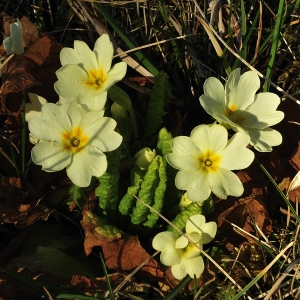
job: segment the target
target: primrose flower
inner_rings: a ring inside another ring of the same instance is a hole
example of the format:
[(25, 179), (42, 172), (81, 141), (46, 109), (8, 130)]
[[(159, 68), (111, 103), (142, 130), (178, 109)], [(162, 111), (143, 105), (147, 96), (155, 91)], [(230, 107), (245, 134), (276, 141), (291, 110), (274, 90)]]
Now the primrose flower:
[(41, 117), (42, 115), (41, 109), (44, 104), (48, 103), (46, 99), (41, 96), (38, 95), (33, 93), (28, 93), (28, 95), (30, 102), (25, 104), (25, 121), (28, 122), (33, 118), (36, 117)]
[(228, 142), (228, 132), (222, 125), (216, 124), (210, 125), (200, 125), (192, 130), (190, 137), (182, 136), (176, 137), (172, 140), (171, 145), (173, 152), (167, 155), (167, 160), (169, 164), (175, 168), (180, 170), (175, 177), (175, 184), (178, 189), (187, 190), (187, 196), (192, 202), (204, 201), (210, 196), (211, 191), (220, 198), (226, 199), (228, 195), (239, 196), (243, 193), (243, 185), (239, 179), (231, 170), (239, 170), (248, 167), (252, 162), (254, 158), (254, 153), (250, 150), (246, 148), (250, 140), (249, 136), (242, 132), (236, 133)]
[(213, 77), (208, 78), (204, 84), (204, 94), (200, 96), (200, 102), (204, 109), (222, 125), (237, 132), (246, 132), (250, 137), (250, 143), (257, 150), (263, 152), (268, 152), (272, 151), (272, 146), (276, 146), (282, 144), (282, 137), (279, 132), (269, 127), (278, 123), (283, 119), (284, 113), (276, 110), (280, 102), (280, 98), (276, 94), (268, 92), (255, 94), (260, 86), (259, 76), (254, 72), (249, 71), (240, 76), (240, 69), (236, 69), (230, 75), (225, 85), (225, 90), (222, 84), (217, 78)]
[(67, 112), (61, 106), (51, 103), (47, 103), (42, 106), (42, 116), (32, 118), (29, 122), (29, 129), (32, 135), (41, 141), (33, 147), (31, 154), (33, 162), (38, 165), (42, 165), (43, 170), (47, 172), (52, 172), (59, 171), (65, 168), (68, 176), (74, 184), (81, 187), (89, 186), (92, 176), (100, 176), (107, 170), (107, 160), (104, 152), (108, 152), (117, 148), (122, 143), (122, 136), (115, 132), (116, 122), (112, 119), (107, 117), (103, 117), (103, 112), (87, 112), (78, 105), (77, 101), (72, 101)]
[(190, 217), (187, 222), (185, 228), (187, 237), (195, 243), (198, 247), (189, 242), (189, 240), (184, 236), (177, 237), (173, 232), (168, 231), (162, 232), (156, 235), (153, 240), (152, 245), (155, 250), (161, 251), (160, 259), (163, 264), (167, 266), (171, 266), (171, 272), (176, 279), (180, 280), (188, 274), (192, 278), (196, 277), (199, 278), (204, 269), (204, 263), (202, 258), (200, 255), (203, 244), (206, 244), (212, 241), (216, 234), (217, 228), (217, 224), (214, 222), (210, 222), (206, 223), (205, 216), (198, 214)]
[(61, 96), (68, 98), (76, 97), (78, 95), (78, 102), (85, 110), (92, 111), (99, 111), (103, 110), (107, 97), (107, 90), (117, 82), (121, 80), (126, 75), (127, 65), (125, 62), (116, 63), (112, 69), (111, 66), (113, 55), (113, 46), (107, 34), (103, 34), (96, 41), (93, 52), (84, 41), (74, 41), (74, 49), (70, 48), (61, 49), (60, 58), (62, 66), (56, 73), (58, 79), (54, 86), (57, 93)]
[(10, 37), (5, 38), (3, 41), (3, 45), (7, 54), (9, 55), (11, 54), (15, 54), (19, 55), (23, 53), (24, 51), (24, 44), (22, 36), (22, 25), (18, 18), (17, 21), (13, 23), (10, 24)]
[(136, 159), (136, 165), (142, 169), (143, 170), (147, 169), (150, 164), (155, 157), (156, 155), (156, 151), (154, 148), (153, 151), (149, 148), (147, 146), (136, 153), (135, 157)]

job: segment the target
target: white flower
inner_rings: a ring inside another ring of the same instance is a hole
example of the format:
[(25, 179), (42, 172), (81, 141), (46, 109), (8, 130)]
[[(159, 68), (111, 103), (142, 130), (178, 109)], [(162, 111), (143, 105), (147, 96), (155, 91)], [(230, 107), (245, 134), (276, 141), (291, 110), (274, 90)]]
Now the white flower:
[(220, 198), (226, 199), (228, 195), (239, 196), (243, 193), (243, 185), (239, 179), (231, 170), (239, 170), (248, 167), (252, 162), (254, 158), (254, 153), (250, 150), (246, 148), (250, 140), (249, 136), (242, 132), (236, 133), (228, 142), (228, 132), (222, 125), (216, 124), (210, 125), (199, 125), (192, 131), (190, 137), (182, 136), (177, 137), (172, 140), (171, 145), (173, 152), (167, 155), (167, 160), (169, 164), (175, 168), (180, 170), (177, 174), (175, 180), (175, 184), (178, 189), (187, 190), (187, 197), (192, 201), (196, 202), (205, 200), (210, 196), (211, 191)]
[(274, 93), (256, 93), (260, 86), (259, 76), (254, 72), (249, 71), (240, 76), (240, 69), (236, 69), (230, 75), (225, 85), (225, 90), (222, 84), (217, 78), (213, 77), (208, 78), (204, 84), (204, 94), (200, 96), (200, 102), (207, 113), (214, 117), (217, 121), (228, 129), (232, 129), (237, 132), (246, 132), (250, 137), (250, 143), (257, 151), (268, 152), (272, 151), (272, 146), (276, 146), (282, 144), (282, 137), (279, 132), (268, 127), (278, 123), (283, 119), (284, 113), (276, 110), (280, 102), (280, 98)]
[(36, 94), (32, 93), (28, 93), (29, 99), (31, 103), (26, 103), (25, 106), (25, 121), (28, 122), (33, 118), (36, 117), (41, 117), (42, 115), (41, 109), (44, 104), (48, 103), (46, 99)]
[(9, 55), (11, 54), (15, 54), (19, 55), (23, 53), (24, 51), (24, 44), (22, 36), (22, 25), (18, 18), (17, 21), (13, 23), (10, 24), (10, 37), (5, 38), (3, 41), (3, 45), (7, 54)]
[(33, 162), (38, 165), (42, 165), (43, 170), (50, 172), (60, 171), (65, 168), (68, 176), (75, 185), (82, 187), (89, 186), (92, 176), (101, 176), (107, 170), (107, 160), (104, 153), (115, 149), (122, 143), (122, 137), (114, 129), (117, 123), (112, 119), (107, 117), (103, 117), (103, 112), (87, 112), (80, 107), (74, 100), (69, 107), (68, 113), (60, 106), (50, 103), (42, 105), (42, 116), (33, 118), (29, 122), (29, 129), (33, 136), (41, 141), (33, 148), (31, 154)]
[(147, 146), (136, 153), (135, 157), (136, 159), (136, 165), (142, 169), (143, 170), (147, 169), (154, 158), (155, 158), (156, 154), (156, 150), (154, 148), (153, 151), (149, 148)]
[[(192, 278), (196, 277), (199, 278), (204, 269), (204, 263), (202, 258), (200, 255), (201, 251), (196, 246), (189, 242), (187, 238), (183, 236), (178, 238), (174, 233), (167, 231), (157, 234), (154, 238), (152, 244), (153, 248), (161, 252), (160, 259), (163, 264), (167, 266), (171, 266), (171, 272), (176, 279), (180, 280), (188, 274)], [(198, 214), (190, 217), (187, 222), (185, 228), (187, 236), (201, 249), (203, 244), (206, 244), (212, 241), (216, 234), (217, 228), (217, 224), (214, 222), (205, 223), (206, 221), (203, 215)]]
[(93, 52), (83, 41), (74, 41), (74, 49), (70, 48), (61, 49), (60, 58), (62, 66), (56, 73), (58, 80), (54, 86), (57, 93), (61, 96), (68, 98), (70, 98), (78, 96), (78, 101), (86, 111), (99, 111), (103, 110), (107, 97), (107, 90), (117, 82), (121, 80), (126, 75), (127, 65), (124, 61), (116, 64), (111, 68), (113, 53), (113, 46), (107, 34), (103, 34), (96, 41)]

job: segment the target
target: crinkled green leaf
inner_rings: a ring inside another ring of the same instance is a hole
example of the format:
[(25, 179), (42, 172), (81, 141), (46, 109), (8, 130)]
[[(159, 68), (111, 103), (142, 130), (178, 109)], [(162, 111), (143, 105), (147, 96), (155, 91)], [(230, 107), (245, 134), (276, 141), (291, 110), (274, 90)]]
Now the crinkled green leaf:
[[(168, 179), (166, 188), (164, 205), (162, 210), (164, 215), (168, 216), (169, 213), (172, 213), (173, 209), (171, 211), (169, 207), (176, 208), (180, 200), (180, 193), (175, 184), (175, 178), (178, 171), (172, 167), (166, 162), (166, 167), (167, 179)], [(166, 161), (166, 156), (168, 153), (172, 153), (171, 142), (172, 138), (173, 138), (166, 128), (162, 128), (159, 132), (158, 137), (158, 141), (157, 146), (158, 150), (157, 152), (163, 156), (164, 161)]]
[[(152, 206), (156, 211), (161, 212), (164, 202), (164, 197), (166, 189), (167, 184), (166, 163), (159, 155), (159, 158), (158, 158), (160, 162), (158, 170), (159, 179), (159, 183), (155, 191), (154, 200), (154, 205)], [(149, 219), (143, 225), (146, 227), (153, 228), (159, 218), (159, 215), (152, 211), (151, 210), (147, 217)]]
[(172, 153), (171, 142), (172, 138), (173, 138), (171, 134), (166, 128), (162, 128), (159, 132), (158, 137), (158, 141), (157, 146), (158, 150), (158, 154), (162, 155), (164, 158), (168, 153)]
[[(196, 214), (201, 214), (205, 215), (212, 212), (214, 203), (212, 198), (210, 196), (206, 201), (202, 202), (194, 202), (190, 203), (187, 207), (178, 214), (172, 222), (174, 226), (176, 226), (182, 231), (184, 230), (186, 223), (189, 217)], [(171, 226), (169, 224), (168, 229), (168, 231), (170, 231), (174, 233), (178, 236), (180, 236), (180, 233)]]
[(141, 183), (142, 182), (138, 182), (137, 185), (132, 186), (128, 187), (127, 192), (121, 200), (119, 206), (119, 210), (123, 215), (127, 215), (131, 213), (134, 203), (135, 205), (136, 200), (134, 196), (135, 195), (137, 195), (140, 189)]
[[(156, 156), (153, 160), (149, 166), (146, 174), (142, 183), (141, 188), (137, 197), (142, 200), (147, 204), (152, 205), (154, 198), (155, 190), (159, 182), (159, 175), (158, 170), (161, 156)], [(150, 210), (141, 202), (137, 200), (136, 206), (133, 210), (131, 217), (131, 222), (134, 224), (139, 224), (145, 221)]]
[(97, 179), (100, 181), (100, 185), (96, 188), (95, 193), (96, 196), (99, 197), (99, 205), (108, 215), (112, 214), (117, 209), (118, 203), (118, 184), (120, 175), (119, 174), (119, 168), (121, 151), (119, 146), (119, 148), (113, 151), (106, 153), (108, 163), (108, 167), (105, 173)]
[(147, 139), (157, 132), (161, 126), (163, 122), (162, 118), (166, 113), (163, 107), (167, 106), (171, 98), (171, 90), (168, 81), (168, 77), (166, 73), (161, 72), (155, 77), (155, 81), (154, 85), (153, 90), (150, 96), (150, 100), (148, 104), (147, 114), (145, 127), (144, 134), (144, 138)]

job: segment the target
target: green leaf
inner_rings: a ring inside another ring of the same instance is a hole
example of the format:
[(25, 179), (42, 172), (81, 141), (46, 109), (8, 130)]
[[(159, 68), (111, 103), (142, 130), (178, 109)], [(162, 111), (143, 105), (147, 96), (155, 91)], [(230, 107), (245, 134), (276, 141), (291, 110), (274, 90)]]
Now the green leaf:
[(115, 85), (108, 90), (108, 97), (113, 101), (122, 107), (128, 110), (132, 109), (132, 106), (131, 101), (127, 93), (117, 86)]
[[(159, 180), (159, 175), (158, 170), (160, 162), (160, 156), (156, 156), (153, 160), (149, 166), (146, 174), (142, 183), (141, 188), (139, 192), (138, 197), (142, 200), (147, 204), (152, 205), (156, 188), (158, 184)], [(131, 217), (131, 222), (136, 225), (141, 223), (145, 221), (149, 212), (149, 210), (144, 204), (137, 200), (136, 206), (133, 210)]]
[(128, 187), (127, 192), (121, 200), (119, 206), (119, 210), (123, 215), (127, 215), (131, 213), (133, 206), (136, 201), (134, 195), (137, 195), (140, 189), (141, 183), (142, 182), (140, 182), (136, 184), (136, 185)]
[(111, 107), (111, 109), (112, 117), (116, 120), (118, 129), (123, 138), (123, 143), (127, 143), (130, 141), (132, 130), (131, 121), (128, 115), (127, 110), (116, 103), (113, 103)]
[(99, 205), (106, 213), (114, 218), (116, 217), (115, 212), (117, 208), (118, 204), (118, 184), (120, 175), (119, 174), (119, 168), (121, 151), (119, 146), (119, 148), (113, 151), (105, 153), (107, 158), (108, 163), (108, 167), (105, 173), (97, 179), (100, 181), (100, 185), (96, 188), (95, 193), (96, 196), (99, 197)]
[(82, 210), (84, 209), (84, 207), (86, 200), (86, 188), (79, 187), (73, 184), (69, 192), (72, 199), (73, 200), (74, 200), (77, 206)]
[[(163, 214), (167, 215), (174, 210), (170, 210), (170, 207), (175, 208), (178, 204), (180, 200), (180, 193), (175, 184), (175, 178), (178, 171), (172, 167), (166, 162), (167, 185), (165, 194), (165, 198), (164, 205), (162, 210)], [(162, 155), (164, 160), (166, 161), (166, 155), (172, 152), (171, 143), (172, 139), (172, 135), (168, 131), (166, 128), (162, 128), (158, 135), (158, 141), (157, 146), (158, 150), (157, 152)]]
[[(159, 166), (158, 171), (159, 179), (159, 183), (156, 189), (155, 188), (154, 200), (154, 204), (152, 208), (161, 213), (164, 202), (164, 198), (167, 184), (166, 163), (159, 155), (158, 161), (159, 159)], [(143, 225), (146, 227), (153, 228), (159, 218), (159, 215), (152, 211), (150, 211), (150, 213), (147, 217), (148, 221), (146, 221)]]
[[(187, 207), (178, 214), (172, 222), (175, 226), (177, 226), (183, 232), (187, 221), (190, 216), (198, 214), (202, 214), (205, 215), (212, 212), (214, 203), (214, 202), (211, 196), (208, 199), (203, 202), (194, 202), (190, 203)], [(169, 225), (168, 227), (168, 231), (170, 231), (174, 233), (178, 236), (182, 235), (176, 230), (176, 229)]]
[(162, 128), (159, 132), (158, 136), (158, 140), (157, 147), (159, 150), (158, 149), (158, 154), (162, 155), (165, 159), (165, 157), (168, 153), (172, 153), (171, 142), (172, 138), (173, 138), (166, 128)]
[(158, 131), (161, 126), (163, 122), (162, 117), (167, 113), (164, 111), (164, 107), (167, 106), (172, 96), (170, 87), (168, 81), (168, 77), (166, 73), (161, 72), (156, 76), (154, 85), (153, 90), (150, 96), (150, 100), (148, 105), (146, 121), (144, 133), (144, 138), (146, 139), (150, 137)]

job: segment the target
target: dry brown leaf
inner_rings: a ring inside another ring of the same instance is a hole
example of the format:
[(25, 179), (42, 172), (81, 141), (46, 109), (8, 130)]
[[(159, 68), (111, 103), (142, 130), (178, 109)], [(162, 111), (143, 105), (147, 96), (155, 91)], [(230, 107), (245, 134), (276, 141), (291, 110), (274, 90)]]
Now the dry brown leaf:
[[(128, 272), (134, 269), (148, 259), (150, 256), (141, 245), (139, 241), (137, 236), (122, 235), (121, 239), (106, 243), (102, 246), (103, 254), (108, 268), (120, 270)], [(141, 269), (138, 273), (149, 280), (156, 280), (160, 278), (164, 277), (164, 273), (159, 267), (158, 263), (154, 259), (150, 259)]]
[(27, 49), (26, 50), (23, 54), (23, 56), (28, 58), (34, 61), (37, 65), (41, 65), (46, 59), (49, 56), (50, 52), (51, 44), (51, 40), (48, 35), (38, 40)]
[(235, 245), (239, 244), (242, 240), (237, 238), (237, 234), (233, 234), (233, 230), (231, 225), (224, 221), (224, 219), (238, 226), (246, 231), (250, 233), (255, 233), (256, 231), (254, 226), (254, 222), (261, 229), (263, 233), (268, 234), (272, 232), (272, 222), (266, 209), (263, 201), (260, 196), (237, 199), (233, 197), (230, 197), (226, 200), (220, 201), (216, 204), (214, 213), (217, 217), (217, 223), (223, 232), (225, 232), (226, 236), (231, 243)]
[[(103, 254), (107, 267), (110, 269), (115, 269), (119, 271), (131, 271), (147, 260), (150, 256), (140, 244), (137, 236), (130, 236), (123, 233), (115, 227), (106, 224), (104, 218), (100, 218), (88, 211), (83, 211), (83, 219), (81, 222), (85, 235), (84, 247), (86, 255), (89, 255), (95, 246), (102, 246)], [(164, 273), (159, 268), (158, 264), (154, 259), (150, 259), (141, 269), (139, 272), (140, 276), (147, 277), (147, 279), (152, 280), (163, 277)], [(103, 234), (100, 234), (102, 230)]]
[[(73, 275), (70, 282), (71, 286), (73, 286), (76, 290), (85, 291), (95, 291), (100, 290), (105, 291), (108, 289), (106, 277), (98, 278), (89, 278), (85, 276), (77, 275)], [(111, 284), (115, 285), (120, 282), (124, 279), (124, 275), (120, 273), (114, 273), (112, 274), (108, 274), (109, 280)]]
[(9, 93), (13, 93), (22, 91), (40, 83), (29, 73), (33, 67), (34, 63), (30, 61), (24, 57), (19, 55), (19, 56), (16, 55), (9, 60), (7, 64), (6, 63), (2, 69), (2, 74), (3, 84), (1, 88), (1, 95), (5, 95)]
[(22, 35), (25, 46), (26, 47), (43, 37), (43, 35), (40, 31), (36, 26), (35, 24), (34, 24), (29, 21), (28, 17), (24, 16), (20, 19), (20, 21), (22, 25)]

